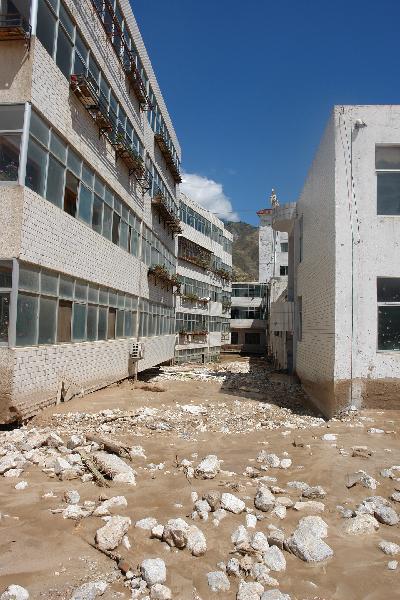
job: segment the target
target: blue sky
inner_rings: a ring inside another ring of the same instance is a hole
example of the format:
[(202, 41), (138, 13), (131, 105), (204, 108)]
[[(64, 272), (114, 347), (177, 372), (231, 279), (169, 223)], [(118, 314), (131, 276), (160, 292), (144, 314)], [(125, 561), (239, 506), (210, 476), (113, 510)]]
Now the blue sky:
[(230, 201), (240, 220), (257, 224), (256, 210), (267, 206), (271, 188), (275, 187), (281, 202), (297, 200), (333, 104), (400, 103), (399, 62), (400, 2), (393, 0), (334, 0), (280, 0), (130, 0), (182, 147), (184, 170), (187, 174), (187, 189), (208, 208), (227, 214)]

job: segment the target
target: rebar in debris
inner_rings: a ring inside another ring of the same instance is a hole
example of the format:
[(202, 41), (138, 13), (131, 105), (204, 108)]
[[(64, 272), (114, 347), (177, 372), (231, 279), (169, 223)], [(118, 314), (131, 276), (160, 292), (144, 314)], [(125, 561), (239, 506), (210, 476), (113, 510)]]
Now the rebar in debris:
[(106, 451), (121, 457), (131, 460), (131, 458), (128, 447), (112, 442), (94, 434), (88, 433), (86, 435), (87, 440), (92, 441), (98, 444), (99, 446), (103, 446)]
[(92, 474), (96, 481), (99, 486), (106, 487), (110, 487), (109, 482), (105, 479), (101, 473), (97, 468), (94, 463), (91, 457), (83, 450), (79, 450), (79, 455), (80, 453), (81, 458), (85, 465)]

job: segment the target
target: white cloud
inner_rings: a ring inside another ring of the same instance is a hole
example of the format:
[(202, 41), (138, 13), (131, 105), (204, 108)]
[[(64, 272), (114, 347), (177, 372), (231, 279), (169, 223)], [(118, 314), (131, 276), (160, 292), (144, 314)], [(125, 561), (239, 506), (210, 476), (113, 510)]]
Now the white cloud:
[(222, 185), (208, 178), (195, 174), (183, 173), (182, 178), (182, 183), (180, 187), (181, 191), (198, 204), (218, 216), (219, 218), (231, 221), (239, 221), (239, 215), (234, 211), (230, 200), (224, 193)]

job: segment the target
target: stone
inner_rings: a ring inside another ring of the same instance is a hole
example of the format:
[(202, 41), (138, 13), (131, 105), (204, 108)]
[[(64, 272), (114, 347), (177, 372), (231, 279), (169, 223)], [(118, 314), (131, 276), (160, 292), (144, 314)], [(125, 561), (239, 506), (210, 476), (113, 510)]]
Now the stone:
[(393, 508), (389, 506), (384, 506), (382, 505), (375, 508), (374, 515), (377, 520), (381, 523), (388, 525), (393, 526), (398, 524), (400, 520), (396, 512)]
[(236, 598), (238, 600), (260, 600), (261, 595), (264, 591), (264, 586), (257, 582), (250, 582), (240, 581), (238, 592)]
[(284, 533), (282, 530), (275, 528), (277, 529), (270, 530), (267, 535), (268, 542), (270, 546), (276, 545), (280, 550), (283, 550), (284, 544)]
[(228, 575), (232, 575), (239, 576), (240, 574), (240, 564), (238, 559), (236, 558), (230, 558), (226, 565), (226, 571)]
[(268, 548), (263, 554), (263, 562), (269, 569), (273, 571), (280, 572), (286, 570), (286, 560), (282, 551), (275, 545)]
[(392, 500), (396, 502), (400, 502), (400, 492), (397, 491), (395, 492), (391, 495), (391, 500)]
[(325, 498), (326, 494), (325, 490), (320, 486), (310, 486), (303, 491), (302, 494), (303, 497), (309, 499), (321, 499)]
[(70, 449), (74, 449), (81, 446), (84, 446), (86, 441), (84, 437), (80, 435), (72, 435), (67, 442), (67, 448)]
[(336, 441), (337, 439), (337, 435), (329, 433), (325, 434), (324, 434), (321, 439), (324, 441)]
[(370, 434), (383, 434), (386, 432), (382, 429), (378, 428), (370, 428), (366, 431)]
[(310, 516), (312, 515), (301, 518), (298, 524), (297, 529), (301, 529), (305, 531), (309, 535), (317, 537), (321, 539), (326, 538), (328, 534), (328, 526), (326, 522), (322, 518), (318, 516)]
[(221, 571), (216, 571), (214, 572), (209, 572), (207, 575), (208, 585), (212, 592), (222, 592), (230, 590), (230, 583), (228, 578), (226, 574)]
[(255, 550), (262, 553), (266, 551), (269, 547), (268, 539), (267, 539), (266, 535), (262, 532), (256, 532), (253, 536), (250, 543), (251, 547)]
[(21, 468), (12, 468), (14, 469), (10, 469), (4, 473), (4, 477), (14, 478), (18, 477), (23, 473), (23, 469)]
[(281, 459), (279, 467), (282, 469), (286, 470), (287, 469), (292, 465), (292, 460), (288, 458)]
[(207, 545), (205, 536), (201, 530), (197, 526), (193, 525), (189, 527), (187, 535), (187, 546), (188, 550), (192, 553), (192, 555), (197, 557), (202, 556), (206, 553), (207, 549)]
[(18, 585), (11, 585), (0, 595), (0, 600), (29, 600), (29, 592), (24, 588)]
[(87, 583), (79, 587), (72, 595), (71, 600), (94, 600), (98, 597), (103, 595), (107, 588), (107, 582), (100, 580), (99, 581)]
[(158, 524), (157, 519), (151, 517), (147, 517), (140, 520), (135, 523), (135, 527), (144, 530), (152, 531)]
[(379, 543), (378, 547), (386, 554), (390, 556), (395, 556), (400, 553), (400, 545), (397, 544), (393, 542), (390, 542), (383, 540)]
[(207, 501), (211, 508), (212, 512), (216, 511), (220, 506), (221, 497), (221, 493), (218, 491), (211, 491), (203, 495), (203, 500)]
[(47, 437), (45, 443), (45, 445), (51, 448), (59, 448), (64, 445), (62, 438), (52, 431)]
[(251, 572), (251, 576), (258, 582), (262, 584), (269, 585), (273, 585), (275, 586), (280, 584), (276, 580), (269, 575), (270, 570), (267, 566), (262, 563), (255, 563), (252, 567)]
[(111, 498), (102, 502), (101, 505), (96, 508), (93, 513), (93, 516), (108, 516), (111, 510), (115, 508), (126, 508), (128, 505), (126, 498), (123, 496), (115, 496)]
[(216, 455), (209, 455), (203, 459), (199, 464), (195, 470), (196, 476), (205, 479), (210, 479), (215, 478), (220, 471), (220, 466), (221, 462)]
[(254, 503), (256, 508), (264, 512), (267, 512), (272, 509), (275, 503), (275, 498), (274, 496), (267, 487), (262, 486), (258, 490), (255, 497)]
[(157, 539), (161, 540), (163, 537), (164, 530), (164, 526), (161, 524), (157, 525), (151, 530), (151, 537)]
[(356, 446), (352, 447), (352, 457), (355, 457), (368, 458), (372, 455), (372, 451), (367, 448), (369, 447), (365, 446)]
[(121, 543), (124, 536), (127, 532), (131, 524), (131, 520), (129, 517), (113, 516), (109, 520), (104, 527), (100, 528), (96, 533), (95, 540), (98, 547), (102, 550), (113, 550)]
[(257, 522), (257, 518), (255, 515), (247, 513), (246, 516), (245, 521), (246, 519), (246, 527), (249, 528), (256, 528)]
[(272, 515), (278, 517), (279, 519), (283, 519), (287, 516), (286, 515), (287, 510), (285, 506), (278, 504), (276, 504), (272, 512)]
[(172, 600), (172, 594), (171, 589), (159, 583), (158, 583), (154, 585), (153, 585), (150, 590), (150, 596), (151, 600)]
[(187, 543), (187, 539), (189, 530), (189, 525), (183, 519), (180, 518), (176, 519), (172, 519), (168, 521), (164, 528), (163, 535), (163, 541), (167, 543), (170, 547), (176, 547), (181, 549), (185, 547)]
[(231, 540), (237, 549), (242, 549), (247, 550), (250, 546), (250, 537), (249, 533), (246, 528), (241, 524), (233, 533), (231, 536)]
[(87, 511), (83, 510), (80, 506), (74, 505), (70, 504), (72, 505), (68, 505), (68, 507), (63, 510), (62, 515), (64, 519), (80, 520), (81, 519), (91, 514)]
[(23, 467), (26, 461), (23, 455), (17, 451), (9, 452), (4, 456), (0, 458), (0, 475), (6, 472), (11, 469)]
[(150, 587), (156, 584), (164, 584), (166, 580), (166, 567), (164, 561), (159, 558), (154, 559), (147, 559), (142, 562), (140, 568), (142, 578), (146, 581), (147, 585)]
[(71, 468), (71, 464), (65, 459), (61, 457), (56, 457), (53, 463), (53, 468), (56, 475), (60, 475), (64, 470), (70, 470)]
[(102, 473), (104, 473), (110, 477), (114, 482), (125, 483), (132, 485), (136, 485), (135, 472), (132, 468), (119, 457), (108, 453), (104, 451), (97, 451), (92, 454), (93, 459), (96, 464)]
[(372, 515), (368, 514), (362, 514), (350, 519), (347, 519), (344, 523), (342, 528), (344, 532), (349, 535), (368, 535), (374, 533), (379, 527), (379, 523)]
[(207, 501), (205, 500), (197, 500), (195, 503), (194, 507), (197, 512), (201, 517), (203, 515), (204, 520), (207, 520), (207, 516), (210, 511), (211, 513), (211, 507)]
[(64, 499), (66, 503), (73, 505), (79, 504), (80, 499), (80, 495), (77, 490), (67, 490), (64, 494)]
[(286, 594), (284, 594), (277, 589), (273, 589), (275, 590), (270, 590), (266, 592), (261, 596), (261, 600), (291, 600), (290, 596)]
[(388, 569), (391, 570), (396, 570), (398, 566), (398, 561), (389, 561), (387, 565)]
[(28, 482), (24, 481), (21, 481), (15, 485), (15, 489), (18, 490), (23, 490), (27, 488), (28, 486)]
[(291, 481), (287, 483), (287, 487), (301, 491), (303, 491), (308, 488), (310, 487), (309, 484), (306, 483), (301, 481)]
[(147, 458), (145, 454), (144, 448), (141, 446), (134, 446), (129, 449), (129, 454), (131, 458), (141, 458), (145, 459)]
[(236, 514), (240, 514), (245, 508), (245, 503), (240, 499), (234, 495), (229, 493), (223, 493), (221, 497), (221, 507), (229, 512)]
[(308, 500), (310, 501), (304, 501), (296, 502), (293, 507), (296, 511), (303, 512), (313, 512), (317, 513), (322, 512), (324, 511), (325, 507), (324, 503), (312, 500)]
[(293, 533), (288, 540), (285, 541), (285, 547), (293, 554), (305, 562), (320, 562), (333, 556), (333, 550), (321, 539), (317, 536), (314, 535), (304, 527), (298, 527)]

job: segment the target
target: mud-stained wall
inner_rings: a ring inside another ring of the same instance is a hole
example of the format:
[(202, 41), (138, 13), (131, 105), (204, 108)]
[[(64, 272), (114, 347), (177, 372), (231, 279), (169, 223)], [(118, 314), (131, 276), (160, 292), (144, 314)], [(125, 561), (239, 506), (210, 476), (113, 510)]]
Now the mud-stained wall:
[(0, 103), (17, 103), (29, 101), (31, 96), (32, 66), (32, 57), (34, 40), (29, 53), (26, 46), (22, 40), (10, 42), (1, 41), (1, 57), (0, 80)]
[(0, 259), (7, 259), (17, 257), (20, 251), (22, 214), (23, 210), (23, 187), (16, 185), (10, 186), (0, 186), (0, 221), (1, 225), (0, 232)]
[(12, 406), (12, 380), (14, 368), (14, 360), (12, 351), (5, 347), (0, 347), (0, 423), (8, 423), (18, 419), (18, 414)]

